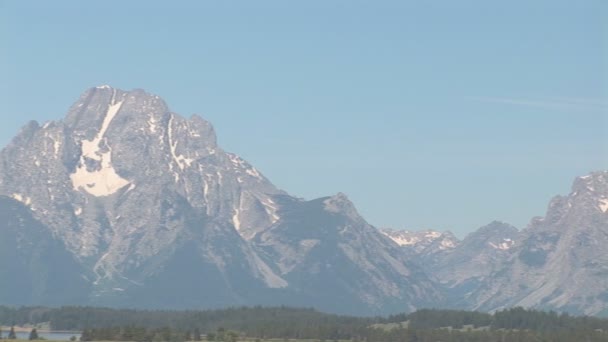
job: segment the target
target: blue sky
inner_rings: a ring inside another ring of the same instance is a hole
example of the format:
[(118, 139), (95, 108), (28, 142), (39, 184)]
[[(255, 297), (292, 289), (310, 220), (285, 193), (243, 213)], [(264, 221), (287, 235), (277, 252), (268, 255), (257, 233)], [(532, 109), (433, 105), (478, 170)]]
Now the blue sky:
[(0, 94), (1, 109), (0, 146), (5, 146), (27, 120), (60, 120), (74, 100), (88, 87), (105, 84), (124, 89), (143, 88), (164, 98), (173, 110), (187, 117), (196, 112), (214, 124), (222, 147), (247, 159), (280, 187), (294, 195), (310, 199), (342, 191), (347, 194), (370, 223), (382, 227), (451, 230), (461, 236), (497, 218), (523, 228), (532, 216), (543, 215), (551, 196), (567, 193), (574, 177), (608, 167), (608, 4), (604, 1), (424, 1), (114, 1), (0, 1)]

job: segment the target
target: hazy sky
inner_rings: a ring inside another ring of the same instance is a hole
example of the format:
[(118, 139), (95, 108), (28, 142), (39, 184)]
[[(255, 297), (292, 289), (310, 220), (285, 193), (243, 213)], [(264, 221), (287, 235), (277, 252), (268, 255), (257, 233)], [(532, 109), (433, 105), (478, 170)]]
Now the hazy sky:
[(279, 187), (294, 195), (310, 199), (342, 191), (347, 194), (370, 223), (382, 227), (451, 230), (461, 236), (497, 218), (523, 228), (532, 216), (543, 215), (551, 196), (568, 192), (573, 178), (593, 170), (608, 169), (608, 1), (286, 1), (5, 1), (0, 0), (0, 146), (5, 146), (27, 120), (59, 120), (84, 89), (105, 83), (122, 89), (143, 88), (164, 98), (173, 110), (185, 116), (198, 113), (215, 125), (221, 146), (246, 158)]

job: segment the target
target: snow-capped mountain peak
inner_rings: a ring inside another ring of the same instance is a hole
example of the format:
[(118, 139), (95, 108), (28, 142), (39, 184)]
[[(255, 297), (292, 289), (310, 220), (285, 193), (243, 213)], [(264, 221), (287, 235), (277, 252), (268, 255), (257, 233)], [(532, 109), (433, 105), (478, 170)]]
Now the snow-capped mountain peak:
[[(383, 303), (400, 303), (406, 307), (413, 307), (440, 295), (433, 283), (398, 253), (393, 245), (358, 214), (354, 205), (344, 194), (308, 201), (293, 197), (278, 189), (256, 168), (240, 157), (219, 147), (213, 126), (196, 114), (187, 119), (172, 111), (160, 97), (139, 89), (125, 91), (105, 85), (86, 90), (69, 110), (64, 119), (40, 125), (31, 121), (0, 154), (0, 194), (22, 203), (84, 270), (89, 301), (78, 304), (152, 305), (174, 307), (204, 307), (251, 304), (283, 298), (282, 303), (314, 303), (331, 311), (382, 310)], [(183, 300), (172, 298), (168, 304), (160, 293), (179, 293)], [(326, 298), (327, 284), (335, 285), (336, 293)], [(319, 288), (308, 280), (319, 274)], [(333, 269), (348, 269), (350, 273), (337, 272)]]
[(433, 230), (427, 230), (415, 231), (403, 230), (381, 229), (382, 234), (388, 237), (397, 244), (402, 247), (412, 249), (418, 253), (421, 253), (425, 250), (431, 247), (441, 250), (450, 249), (456, 247), (460, 241), (450, 232), (441, 232)]

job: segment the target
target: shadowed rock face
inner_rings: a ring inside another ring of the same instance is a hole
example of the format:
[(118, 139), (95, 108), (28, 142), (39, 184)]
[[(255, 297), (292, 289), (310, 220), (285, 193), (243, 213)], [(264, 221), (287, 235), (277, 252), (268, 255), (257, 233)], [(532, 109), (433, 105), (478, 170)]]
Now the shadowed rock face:
[(86, 300), (89, 290), (89, 283), (86, 279), (87, 273), (65, 249), (64, 245), (52, 236), (48, 229), (32, 217), (32, 213), (25, 205), (11, 198), (0, 196), (0, 277), (2, 284), (0, 294), (0, 303), (11, 305), (47, 305), (76, 304)]
[[(304, 304), (349, 313), (400, 311), (437, 299), (440, 295), (428, 278), (405, 260), (390, 241), (366, 223), (344, 195), (307, 202), (291, 197), (274, 186), (255, 168), (239, 157), (220, 149), (212, 125), (197, 116), (186, 119), (172, 112), (160, 98), (140, 90), (125, 91), (103, 86), (87, 90), (70, 109), (64, 120), (40, 125), (34, 122), (28, 124), (0, 154), (0, 193), (26, 206), (48, 234), (57, 238), (63, 251), (74, 260), (88, 281), (89, 291), (83, 304), (165, 307), (210, 307), (243, 304)], [(182, 302), (167, 298), (166, 293), (178, 293), (189, 300)], [(327, 293), (327, 283), (340, 297), (332, 302)], [(396, 303), (390, 309), (383, 303)], [(338, 271), (323, 271), (326, 266)]]

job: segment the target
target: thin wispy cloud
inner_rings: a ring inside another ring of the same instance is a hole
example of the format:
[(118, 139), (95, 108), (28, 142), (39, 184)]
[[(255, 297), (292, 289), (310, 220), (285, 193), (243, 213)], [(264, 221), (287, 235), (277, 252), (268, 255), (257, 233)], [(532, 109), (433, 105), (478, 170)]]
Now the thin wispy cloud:
[(478, 102), (500, 104), (549, 110), (578, 111), (584, 110), (585, 111), (608, 111), (608, 101), (602, 99), (582, 98), (550, 98), (540, 99), (518, 98), (492, 97), (466, 97), (467, 100)]

